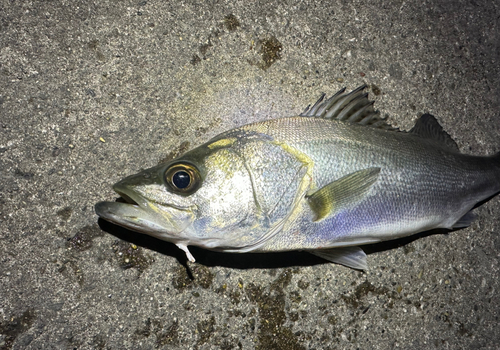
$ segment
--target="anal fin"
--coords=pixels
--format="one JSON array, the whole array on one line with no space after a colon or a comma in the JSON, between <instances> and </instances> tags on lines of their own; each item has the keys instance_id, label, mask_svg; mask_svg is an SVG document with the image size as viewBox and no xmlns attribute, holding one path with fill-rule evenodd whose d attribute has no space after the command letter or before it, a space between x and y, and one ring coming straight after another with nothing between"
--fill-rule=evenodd
<instances>
[{"instance_id":1,"label":"anal fin","mask_svg":"<svg viewBox=\"0 0 500 350\"><path fill-rule=\"evenodd\" d=\"M368 268L365 252L361 248L357 247L341 247L339 248L324 249L312 250L306 250L310 253L317 256L329 261L349 267L354 269L361 270L367 270Z\"/></svg>"},{"instance_id":2,"label":"anal fin","mask_svg":"<svg viewBox=\"0 0 500 350\"><path fill-rule=\"evenodd\" d=\"M467 227L475 220L477 216L471 211L469 211L456 222L453 224L452 228L455 229L463 228Z\"/></svg>"}]
</instances>

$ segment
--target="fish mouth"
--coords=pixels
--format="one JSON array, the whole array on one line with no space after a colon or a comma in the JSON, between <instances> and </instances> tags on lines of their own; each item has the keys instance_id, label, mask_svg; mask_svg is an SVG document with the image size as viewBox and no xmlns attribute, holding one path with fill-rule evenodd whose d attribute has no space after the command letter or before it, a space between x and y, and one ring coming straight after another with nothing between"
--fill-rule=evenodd
<instances>
[{"instance_id":1,"label":"fish mouth","mask_svg":"<svg viewBox=\"0 0 500 350\"><path fill-rule=\"evenodd\" d=\"M160 233L164 235L174 230L170 223L154 210L154 207L144 198L132 191L127 191L126 189L114 187L114 189L120 196L123 201L109 202L100 202L95 205L95 211L98 216L108 221L131 230L147 234Z\"/></svg>"}]
</instances>

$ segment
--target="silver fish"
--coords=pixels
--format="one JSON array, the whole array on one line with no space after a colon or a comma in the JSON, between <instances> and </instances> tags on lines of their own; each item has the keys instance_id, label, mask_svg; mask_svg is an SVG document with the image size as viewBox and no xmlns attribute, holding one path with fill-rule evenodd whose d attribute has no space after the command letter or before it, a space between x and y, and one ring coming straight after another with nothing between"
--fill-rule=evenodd
<instances>
[{"instance_id":1,"label":"silver fish","mask_svg":"<svg viewBox=\"0 0 500 350\"><path fill-rule=\"evenodd\" d=\"M500 152L488 158L461 154L456 144L431 114L423 114L408 133L389 127L373 108L362 86L348 94L342 90L325 101L323 95L315 105L298 116L271 120L250 124L225 132L174 160L159 165L128 177L115 184L113 188L126 202L99 202L94 209L101 218L135 231L143 233L174 243L185 252L190 262L195 260L187 246L192 245L223 252L266 252L304 250L336 263L363 270L367 269L366 255L359 246L394 239L437 228L454 229L468 226L475 216L470 212L476 204L500 192Z\"/></svg>"}]
</instances>

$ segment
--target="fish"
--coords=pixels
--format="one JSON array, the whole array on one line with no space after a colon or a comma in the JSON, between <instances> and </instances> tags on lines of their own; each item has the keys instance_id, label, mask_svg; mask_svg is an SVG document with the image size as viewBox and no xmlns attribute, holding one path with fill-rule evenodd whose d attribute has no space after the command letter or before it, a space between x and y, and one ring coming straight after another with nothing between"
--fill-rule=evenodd
<instances>
[{"instance_id":1,"label":"fish","mask_svg":"<svg viewBox=\"0 0 500 350\"><path fill-rule=\"evenodd\" d=\"M365 91L366 84L348 93L343 89L326 100L324 93L313 106L309 106L299 115L273 119L249 124L224 132L173 160L165 162L125 178L112 187L123 198L121 202L100 202L95 205L95 213L101 218L117 225L173 243L185 253L188 261L196 261L187 246L196 246L215 251L239 253L296 251L306 251L332 262L360 270L368 270L367 257L361 246L396 239L435 229L453 230L469 226L474 219L473 209L500 192L500 152L489 156L476 156L461 153L456 143L443 129L434 116L427 114L420 116L411 130L403 131L389 125L374 108Z\"/></svg>"}]
</instances>

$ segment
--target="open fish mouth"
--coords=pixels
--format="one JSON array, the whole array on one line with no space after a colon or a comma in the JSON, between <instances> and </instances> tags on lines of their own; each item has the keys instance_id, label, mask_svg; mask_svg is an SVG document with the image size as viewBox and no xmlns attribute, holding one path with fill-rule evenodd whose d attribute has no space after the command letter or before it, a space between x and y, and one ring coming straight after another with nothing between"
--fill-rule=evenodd
<instances>
[{"instance_id":1,"label":"open fish mouth","mask_svg":"<svg viewBox=\"0 0 500 350\"><path fill-rule=\"evenodd\" d=\"M95 205L95 212L101 218L131 230L144 233L163 232L169 231L161 218L153 209L149 204L147 200L138 195L133 192L128 192L124 190L115 188L115 190L121 197L124 201L110 202L100 202Z\"/></svg>"}]
</instances>

